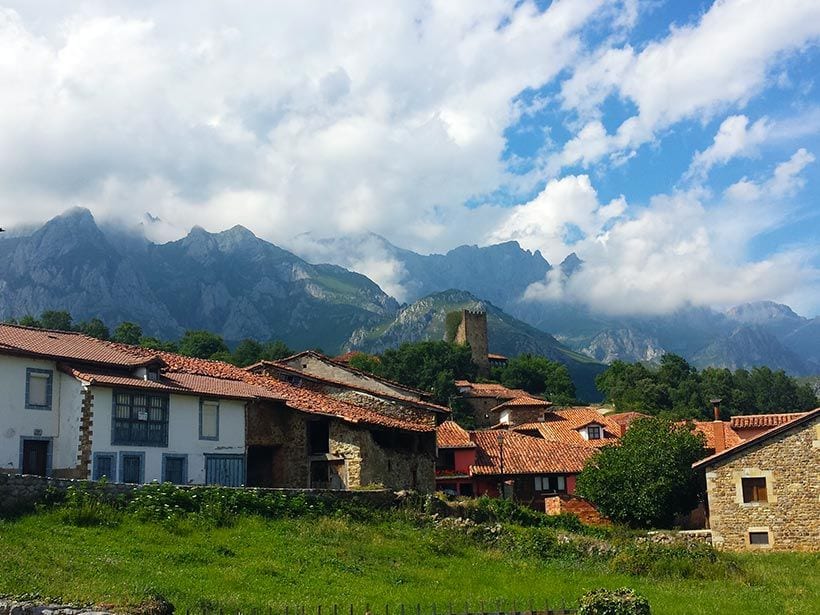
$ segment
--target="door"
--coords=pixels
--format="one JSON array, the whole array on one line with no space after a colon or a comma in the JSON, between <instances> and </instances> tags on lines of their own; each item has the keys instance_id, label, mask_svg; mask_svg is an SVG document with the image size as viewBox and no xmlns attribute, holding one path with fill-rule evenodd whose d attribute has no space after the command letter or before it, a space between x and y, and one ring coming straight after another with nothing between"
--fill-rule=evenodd
<instances>
[{"instance_id":1,"label":"door","mask_svg":"<svg viewBox=\"0 0 820 615\"><path fill-rule=\"evenodd\" d=\"M50 441L46 440L24 440L22 446L22 453L23 457L22 464L22 473L27 474L41 476L47 476L48 468L48 456Z\"/></svg>"},{"instance_id":2,"label":"door","mask_svg":"<svg viewBox=\"0 0 820 615\"><path fill-rule=\"evenodd\" d=\"M187 480L186 475L186 457L179 455L167 455L164 460L164 471L163 482L168 482L179 485L185 484Z\"/></svg>"},{"instance_id":3,"label":"door","mask_svg":"<svg viewBox=\"0 0 820 615\"><path fill-rule=\"evenodd\" d=\"M206 455L206 484L212 484L226 486L242 486L245 481L245 460L243 455Z\"/></svg>"}]
</instances>

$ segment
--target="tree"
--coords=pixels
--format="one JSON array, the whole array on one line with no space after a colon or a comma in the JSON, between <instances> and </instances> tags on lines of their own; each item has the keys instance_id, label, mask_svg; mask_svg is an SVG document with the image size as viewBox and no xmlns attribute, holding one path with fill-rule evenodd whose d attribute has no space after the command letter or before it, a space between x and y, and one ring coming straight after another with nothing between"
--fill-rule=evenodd
<instances>
[{"instance_id":1,"label":"tree","mask_svg":"<svg viewBox=\"0 0 820 615\"><path fill-rule=\"evenodd\" d=\"M142 337L142 330L140 326L132 322L125 321L119 324L114 330L112 338L113 341L125 344L136 345L140 344L140 340Z\"/></svg>"},{"instance_id":2,"label":"tree","mask_svg":"<svg viewBox=\"0 0 820 615\"><path fill-rule=\"evenodd\" d=\"M424 342L402 344L398 349L388 349L381 355L374 373L378 375L412 387L430 391L437 402L445 405L458 394L453 380L460 379L475 379L476 369L469 346L458 345L442 341L428 341Z\"/></svg>"},{"instance_id":3,"label":"tree","mask_svg":"<svg viewBox=\"0 0 820 615\"><path fill-rule=\"evenodd\" d=\"M230 358L230 362L241 367L245 367L259 362L262 356L263 348L261 344L255 340L247 338L241 341L236 347Z\"/></svg>"},{"instance_id":4,"label":"tree","mask_svg":"<svg viewBox=\"0 0 820 615\"><path fill-rule=\"evenodd\" d=\"M348 362L348 365L353 368L362 371L375 374L379 367L379 358L362 352L358 352L351 356Z\"/></svg>"},{"instance_id":5,"label":"tree","mask_svg":"<svg viewBox=\"0 0 820 615\"><path fill-rule=\"evenodd\" d=\"M19 323L22 326L37 328L42 328L42 325L39 320L34 317L30 315L26 315L20 318Z\"/></svg>"},{"instance_id":6,"label":"tree","mask_svg":"<svg viewBox=\"0 0 820 615\"><path fill-rule=\"evenodd\" d=\"M286 343L280 340L268 341L263 345L262 352L260 356L260 359L272 361L279 360L294 354L294 350L289 347Z\"/></svg>"},{"instance_id":7,"label":"tree","mask_svg":"<svg viewBox=\"0 0 820 615\"><path fill-rule=\"evenodd\" d=\"M668 394L658 382L656 376L642 364L638 363L631 364L617 360L611 364L609 368L596 377L596 387L604 394L606 402L613 404L618 411L636 411L651 414L657 414L662 411L671 409Z\"/></svg>"},{"instance_id":8,"label":"tree","mask_svg":"<svg viewBox=\"0 0 820 615\"><path fill-rule=\"evenodd\" d=\"M103 321L98 318L94 318L89 321L83 322L78 326L79 331L92 337L103 340L108 340L110 336L110 331Z\"/></svg>"},{"instance_id":9,"label":"tree","mask_svg":"<svg viewBox=\"0 0 820 615\"><path fill-rule=\"evenodd\" d=\"M524 354L509 360L505 366L495 372L501 383L510 388L523 389L532 394L544 394L553 402L559 404L571 404L575 398L575 387L568 370L562 363L531 354Z\"/></svg>"},{"instance_id":10,"label":"tree","mask_svg":"<svg viewBox=\"0 0 820 615\"><path fill-rule=\"evenodd\" d=\"M40 323L42 328L63 331L72 331L72 317L70 313L66 311L53 311L49 310L43 312L40 317Z\"/></svg>"},{"instance_id":11,"label":"tree","mask_svg":"<svg viewBox=\"0 0 820 615\"><path fill-rule=\"evenodd\" d=\"M177 343L170 341L164 341L154 337L140 337L138 345L144 348L161 351L177 353L180 351Z\"/></svg>"},{"instance_id":12,"label":"tree","mask_svg":"<svg viewBox=\"0 0 820 615\"><path fill-rule=\"evenodd\" d=\"M614 521L636 527L671 527L675 515L687 513L697 506L698 498L704 487L701 473L693 470L690 465L706 456L705 440L702 434L694 432L691 424L677 424L660 418L647 418L634 422L621 440L619 445L606 446L589 460L577 480L576 489L577 493L593 502L600 512Z\"/></svg>"},{"instance_id":13,"label":"tree","mask_svg":"<svg viewBox=\"0 0 820 615\"><path fill-rule=\"evenodd\" d=\"M187 356L201 358L210 358L218 353L227 353L229 350L222 337L210 332L203 330L187 330L179 341L178 349L179 353Z\"/></svg>"}]
</instances>

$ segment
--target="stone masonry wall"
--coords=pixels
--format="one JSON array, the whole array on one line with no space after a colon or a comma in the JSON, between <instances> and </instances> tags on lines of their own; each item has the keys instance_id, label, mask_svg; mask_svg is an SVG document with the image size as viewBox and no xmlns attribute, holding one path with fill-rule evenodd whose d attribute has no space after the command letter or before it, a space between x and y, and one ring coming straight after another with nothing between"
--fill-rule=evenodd
<instances>
[{"instance_id":1,"label":"stone masonry wall","mask_svg":"<svg viewBox=\"0 0 820 615\"><path fill-rule=\"evenodd\" d=\"M113 497L123 495L128 496L142 485L114 483L98 483L83 480L51 478L35 476L1 474L0 479L0 516L32 509L34 505L44 500L49 489L63 491L72 486L94 484ZM395 504L395 495L389 490L355 491L292 489L255 489L238 487L237 489L249 489L253 491L282 493L287 495L312 497L327 502L351 501L377 508L388 508ZM198 490L210 488L202 485L184 485L176 488L188 490Z\"/></svg>"},{"instance_id":2,"label":"stone masonry wall","mask_svg":"<svg viewBox=\"0 0 820 615\"><path fill-rule=\"evenodd\" d=\"M381 446L375 440L372 430L335 421L330 425L331 454L344 457L347 470L348 488L379 484L392 490L414 489L426 494L435 490L434 432L404 435L412 444L410 448Z\"/></svg>"},{"instance_id":3,"label":"stone masonry wall","mask_svg":"<svg viewBox=\"0 0 820 615\"><path fill-rule=\"evenodd\" d=\"M727 459L706 467L710 523L714 545L728 549L735 550L766 548L776 550L799 550L820 551L820 417L762 442ZM745 477L764 476L767 480L767 502L743 503L741 478ZM765 546L749 544L748 531L769 531L769 544Z\"/></svg>"},{"instance_id":4,"label":"stone masonry wall","mask_svg":"<svg viewBox=\"0 0 820 615\"><path fill-rule=\"evenodd\" d=\"M479 368L479 374L483 376L489 375L490 368L488 357L488 339L487 316L485 312L475 312L468 310L463 310L461 322L456 332L455 344L470 344L473 361Z\"/></svg>"},{"instance_id":5,"label":"stone masonry wall","mask_svg":"<svg viewBox=\"0 0 820 615\"><path fill-rule=\"evenodd\" d=\"M436 416L433 411L421 409L410 405L386 400L357 391L336 389L323 391L327 394L336 399L361 407L369 409L389 417L405 420L421 422L432 427L436 425Z\"/></svg>"}]
</instances>

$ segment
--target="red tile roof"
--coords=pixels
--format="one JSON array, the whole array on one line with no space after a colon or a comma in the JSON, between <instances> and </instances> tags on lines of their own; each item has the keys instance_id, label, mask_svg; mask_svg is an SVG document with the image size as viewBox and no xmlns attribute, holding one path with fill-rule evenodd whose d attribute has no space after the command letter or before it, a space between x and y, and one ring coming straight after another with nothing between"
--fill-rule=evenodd
<instances>
[{"instance_id":1,"label":"red tile roof","mask_svg":"<svg viewBox=\"0 0 820 615\"><path fill-rule=\"evenodd\" d=\"M389 400L412 405L438 413L445 414L451 414L450 408L422 400L410 396L378 392L362 387L350 384L331 378L316 375L293 368L275 361L268 361L264 360L243 369L258 374L264 374L264 370L277 371L285 373L311 381L321 382L347 389L355 390Z\"/></svg>"},{"instance_id":2,"label":"red tile roof","mask_svg":"<svg viewBox=\"0 0 820 615\"><path fill-rule=\"evenodd\" d=\"M470 448L475 448L476 444L470 439L470 433L453 421L446 421L437 427L437 444L439 448L457 449Z\"/></svg>"},{"instance_id":3,"label":"red tile roof","mask_svg":"<svg viewBox=\"0 0 820 615\"><path fill-rule=\"evenodd\" d=\"M458 388L463 390L461 392L464 397L510 399L529 396L527 392L520 389L511 389L496 383L474 383L464 380L456 380L454 385Z\"/></svg>"},{"instance_id":4,"label":"red tile roof","mask_svg":"<svg viewBox=\"0 0 820 615\"><path fill-rule=\"evenodd\" d=\"M611 413L606 415L608 418L618 424L621 428L621 435L623 435L632 423L636 420L643 418L649 418L649 415L638 412L630 411L631 412Z\"/></svg>"},{"instance_id":5,"label":"red tile roof","mask_svg":"<svg viewBox=\"0 0 820 615\"><path fill-rule=\"evenodd\" d=\"M159 381L146 380L130 374L105 368L59 364L61 370L90 385L143 389L170 393L208 396L246 400L261 399L284 401L282 397L273 394L265 388L243 382L194 374L175 372L163 372Z\"/></svg>"},{"instance_id":6,"label":"red tile roof","mask_svg":"<svg viewBox=\"0 0 820 615\"><path fill-rule=\"evenodd\" d=\"M127 366L138 366L147 364L156 360L158 354L152 351L134 352L132 348L109 342L102 341L80 333L31 328L16 325L0 324L0 352L55 359L73 360L97 364L113 364Z\"/></svg>"},{"instance_id":7,"label":"red tile roof","mask_svg":"<svg viewBox=\"0 0 820 615\"><path fill-rule=\"evenodd\" d=\"M337 361L318 352L311 350L307 350L295 354L277 361L277 363L284 364L295 359L305 356L310 356L331 365L335 366L348 372L378 381L404 390L408 392L413 393L425 398L429 398L432 392L419 389L367 372L352 367L344 362Z\"/></svg>"},{"instance_id":8,"label":"red tile roof","mask_svg":"<svg viewBox=\"0 0 820 615\"><path fill-rule=\"evenodd\" d=\"M802 416L807 413L783 413L781 414L741 415L731 417L730 424L733 430L744 429L773 428Z\"/></svg>"},{"instance_id":9,"label":"red tile roof","mask_svg":"<svg viewBox=\"0 0 820 615\"><path fill-rule=\"evenodd\" d=\"M694 425L695 431L704 435L706 441L705 448L715 450L716 448L716 438L715 431L723 429L724 448L730 448L740 444L743 440L732 428L729 422L725 421L681 421L677 424L685 424L690 422Z\"/></svg>"},{"instance_id":10,"label":"red tile roof","mask_svg":"<svg viewBox=\"0 0 820 615\"><path fill-rule=\"evenodd\" d=\"M513 407L542 408L547 408L552 406L552 402L542 399L533 397L526 395L528 396L516 397L505 402L491 409L490 412L500 412L506 409Z\"/></svg>"},{"instance_id":11,"label":"red tile roof","mask_svg":"<svg viewBox=\"0 0 820 615\"><path fill-rule=\"evenodd\" d=\"M503 475L566 473L579 473L583 468L585 463L595 452L594 448L546 440L510 431L503 432L487 430L472 432L471 437L478 447L475 465L470 467L472 475L501 475L501 445L498 440L499 434L503 434Z\"/></svg>"},{"instance_id":12,"label":"red tile roof","mask_svg":"<svg viewBox=\"0 0 820 615\"><path fill-rule=\"evenodd\" d=\"M621 434L621 429L619 425L608 417L599 413L594 407L570 407L566 408L555 409L547 413L544 421L521 424L512 428L514 431L526 433L537 434L542 438L549 441L561 442L589 448L598 448L618 441ZM603 427L603 435L601 439L585 440L578 430L592 423L596 423Z\"/></svg>"},{"instance_id":13,"label":"red tile roof","mask_svg":"<svg viewBox=\"0 0 820 615\"><path fill-rule=\"evenodd\" d=\"M432 432L435 428L423 422L394 418L271 378L257 375L224 362L201 359L112 342L102 341L80 333L51 331L10 325L0 325L0 353L42 357L60 362L64 370L84 381L102 386L133 386L144 389L155 389L184 394L221 396L248 400L253 399L282 400L290 407L299 411L336 417L351 423L360 423L418 432ZM157 362L162 363L160 382L156 383L134 377L129 369Z\"/></svg>"},{"instance_id":14,"label":"red tile roof","mask_svg":"<svg viewBox=\"0 0 820 615\"><path fill-rule=\"evenodd\" d=\"M820 407L809 412L804 413L788 422L783 423L752 438L741 442L733 447L705 458L693 464L692 467L696 469L702 468L712 464L717 461L733 457L752 447L791 429L806 423L820 417Z\"/></svg>"}]
</instances>

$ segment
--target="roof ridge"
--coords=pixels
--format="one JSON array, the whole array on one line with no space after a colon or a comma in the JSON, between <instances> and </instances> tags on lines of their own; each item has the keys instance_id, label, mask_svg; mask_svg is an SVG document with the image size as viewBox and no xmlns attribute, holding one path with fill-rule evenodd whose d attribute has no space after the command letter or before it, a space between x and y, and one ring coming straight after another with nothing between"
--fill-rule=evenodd
<instances>
[{"instance_id":1,"label":"roof ridge","mask_svg":"<svg viewBox=\"0 0 820 615\"><path fill-rule=\"evenodd\" d=\"M38 327L16 324L18 323L13 323L1 322L0 326L10 327L27 330L40 332L53 333L82 336L93 340L103 341L88 335L80 331L68 331L56 329L51 329L42 327Z\"/></svg>"}]
</instances>

